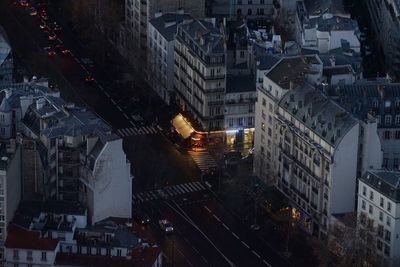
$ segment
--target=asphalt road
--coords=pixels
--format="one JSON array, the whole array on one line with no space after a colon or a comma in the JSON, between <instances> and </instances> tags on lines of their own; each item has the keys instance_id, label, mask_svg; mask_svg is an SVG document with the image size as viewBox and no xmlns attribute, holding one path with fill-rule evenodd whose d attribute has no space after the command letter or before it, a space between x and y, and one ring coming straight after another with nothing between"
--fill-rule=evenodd
<instances>
[{"instance_id":1,"label":"asphalt road","mask_svg":"<svg viewBox=\"0 0 400 267\"><path fill-rule=\"evenodd\" d=\"M18 64L28 68L30 75L41 75L53 77L60 86L61 95L67 100L86 106L105 120L123 137L125 153L132 164L132 172L135 177L133 192L143 192L173 185L179 185L199 180L199 173L193 161L187 153L167 140L158 129L157 124L147 113L150 105L153 115L160 111L156 104L140 98L146 88L138 88L139 82L128 88L118 82L118 70L125 67L114 64L102 66L94 64L88 60L88 48L77 39L73 32L64 27L63 31L58 33L55 41L48 41L48 34L38 27L45 22L36 16L30 16L24 8L14 6L10 0L0 1L0 24L6 29ZM290 266L253 232L246 229L238 219L228 212L211 196L193 192L184 197L180 196L169 199L159 199L136 205L135 207L150 210L153 221L152 230L156 239L174 266ZM71 56L56 55L49 57L42 48L60 43L71 50ZM175 234L168 236L162 233L156 223L161 218L169 218L176 226ZM85 75L91 75L96 79L89 83L84 82ZM54 21L50 14L49 21Z\"/></svg>"}]
</instances>

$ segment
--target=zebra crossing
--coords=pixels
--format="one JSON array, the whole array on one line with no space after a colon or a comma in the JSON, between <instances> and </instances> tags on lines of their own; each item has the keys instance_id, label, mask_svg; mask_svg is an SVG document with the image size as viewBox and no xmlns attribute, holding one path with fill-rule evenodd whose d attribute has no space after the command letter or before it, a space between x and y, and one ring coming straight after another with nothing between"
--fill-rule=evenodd
<instances>
[{"instance_id":1,"label":"zebra crossing","mask_svg":"<svg viewBox=\"0 0 400 267\"><path fill-rule=\"evenodd\" d=\"M195 162L198 167L201 171L205 171L209 169L210 168L214 168L218 167L217 163L215 162L214 158L212 158L208 151L189 151L189 153L192 158Z\"/></svg>"},{"instance_id":2,"label":"zebra crossing","mask_svg":"<svg viewBox=\"0 0 400 267\"><path fill-rule=\"evenodd\" d=\"M132 199L134 203L139 203L172 197L174 197L180 195L188 194L188 193L206 190L206 188L201 182L197 181L198 182L193 182L182 184L165 187L162 189L155 190L133 194Z\"/></svg>"},{"instance_id":3,"label":"zebra crossing","mask_svg":"<svg viewBox=\"0 0 400 267\"><path fill-rule=\"evenodd\" d=\"M120 129L119 128L116 132L116 134L123 138L124 137L139 135L143 135L156 134L161 130L161 127L157 126L146 126L136 127L132 127Z\"/></svg>"}]
</instances>

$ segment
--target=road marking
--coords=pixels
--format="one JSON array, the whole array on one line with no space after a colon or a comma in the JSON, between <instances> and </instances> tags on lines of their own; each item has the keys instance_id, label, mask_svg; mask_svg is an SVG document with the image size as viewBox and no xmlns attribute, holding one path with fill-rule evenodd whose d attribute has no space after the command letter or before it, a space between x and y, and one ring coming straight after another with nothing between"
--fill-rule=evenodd
<instances>
[{"instance_id":1,"label":"road marking","mask_svg":"<svg viewBox=\"0 0 400 267\"><path fill-rule=\"evenodd\" d=\"M162 131L162 129L159 125L155 126L160 130L158 131Z\"/></svg>"},{"instance_id":2,"label":"road marking","mask_svg":"<svg viewBox=\"0 0 400 267\"><path fill-rule=\"evenodd\" d=\"M213 216L216 220L220 222L221 221L214 213Z\"/></svg>"},{"instance_id":3,"label":"road marking","mask_svg":"<svg viewBox=\"0 0 400 267\"><path fill-rule=\"evenodd\" d=\"M131 120L130 123L132 126L136 126L135 125Z\"/></svg>"},{"instance_id":4,"label":"road marking","mask_svg":"<svg viewBox=\"0 0 400 267\"><path fill-rule=\"evenodd\" d=\"M222 223L223 227L227 229L229 232L230 228L224 223Z\"/></svg>"},{"instance_id":5,"label":"road marking","mask_svg":"<svg viewBox=\"0 0 400 267\"><path fill-rule=\"evenodd\" d=\"M203 207L210 213L212 213L212 211L206 206Z\"/></svg>"},{"instance_id":6,"label":"road marking","mask_svg":"<svg viewBox=\"0 0 400 267\"><path fill-rule=\"evenodd\" d=\"M232 234L236 239L240 240L239 236L237 236L233 231Z\"/></svg>"},{"instance_id":7,"label":"road marking","mask_svg":"<svg viewBox=\"0 0 400 267\"><path fill-rule=\"evenodd\" d=\"M270 267L273 267L265 260L263 260L263 263Z\"/></svg>"},{"instance_id":8,"label":"road marking","mask_svg":"<svg viewBox=\"0 0 400 267\"><path fill-rule=\"evenodd\" d=\"M110 98L110 94L109 93L105 91L104 94L109 98Z\"/></svg>"},{"instance_id":9,"label":"road marking","mask_svg":"<svg viewBox=\"0 0 400 267\"><path fill-rule=\"evenodd\" d=\"M250 246L246 244L246 243L242 241L242 243L246 248L250 248Z\"/></svg>"},{"instance_id":10,"label":"road marking","mask_svg":"<svg viewBox=\"0 0 400 267\"><path fill-rule=\"evenodd\" d=\"M120 106L117 106L117 109L122 112L122 110Z\"/></svg>"},{"instance_id":11,"label":"road marking","mask_svg":"<svg viewBox=\"0 0 400 267\"><path fill-rule=\"evenodd\" d=\"M261 257L258 253L253 250L252 249L252 253L258 257L258 258L262 258Z\"/></svg>"},{"instance_id":12,"label":"road marking","mask_svg":"<svg viewBox=\"0 0 400 267\"><path fill-rule=\"evenodd\" d=\"M111 101L115 106L116 104L116 103L112 98Z\"/></svg>"},{"instance_id":13,"label":"road marking","mask_svg":"<svg viewBox=\"0 0 400 267\"><path fill-rule=\"evenodd\" d=\"M125 113L123 113L123 116L127 119L129 119L128 115Z\"/></svg>"}]
</instances>

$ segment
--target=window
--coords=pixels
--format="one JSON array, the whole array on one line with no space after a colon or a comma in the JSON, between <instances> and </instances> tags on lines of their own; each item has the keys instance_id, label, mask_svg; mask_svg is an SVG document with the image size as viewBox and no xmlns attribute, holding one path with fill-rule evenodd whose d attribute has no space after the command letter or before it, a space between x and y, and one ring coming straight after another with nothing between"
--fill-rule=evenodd
<instances>
[{"instance_id":1,"label":"window","mask_svg":"<svg viewBox=\"0 0 400 267\"><path fill-rule=\"evenodd\" d=\"M363 186L362 189L362 195L365 196L366 196L366 191L367 191L365 186Z\"/></svg>"},{"instance_id":2,"label":"window","mask_svg":"<svg viewBox=\"0 0 400 267\"><path fill-rule=\"evenodd\" d=\"M370 200L374 201L372 200L374 200L374 195L373 191L370 191Z\"/></svg>"},{"instance_id":3,"label":"window","mask_svg":"<svg viewBox=\"0 0 400 267\"><path fill-rule=\"evenodd\" d=\"M377 248L380 252L381 250L382 252L383 244L381 240L377 240Z\"/></svg>"},{"instance_id":4,"label":"window","mask_svg":"<svg viewBox=\"0 0 400 267\"><path fill-rule=\"evenodd\" d=\"M391 209L391 202L387 202L387 211L389 211L390 213Z\"/></svg>"},{"instance_id":5,"label":"window","mask_svg":"<svg viewBox=\"0 0 400 267\"><path fill-rule=\"evenodd\" d=\"M388 166L388 158L384 157L382 162L382 166L383 168L387 168Z\"/></svg>"},{"instance_id":6,"label":"window","mask_svg":"<svg viewBox=\"0 0 400 267\"><path fill-rule=\"evenodd\" d=\"M19 259L19 251L17 250L13 250L13 259Z\"/></svg>"},{"instance_id":7,"label":"window","mask_svg":"<svg viewBox=\"0 0 400 267\"><path fill-rule=\"evenodd\" d=\"M380 207L382 207L383 209L384 205L384 200L381 196L380 199Z\"/></svg>"},{"instance_id":8,"label":"window","mask_svg":"<svg viewBox=\"0 0 400 267\"><path fill-rule=\"evenodd\" d=\"M264 4L264 0L260 0L260 4Z\"/></svg>"},{"instance_id":9,"label":"window","mask_svg":"<svg viewBox=\"0 0 400 267\"><path fill-rule=\"evenodd\" d=\"M395 139L400 139L400 131L396 131L395 134Z\"/></svg>"},{"instance_id":10,"label":"window","mask_svg":"<svg viewBox=\"0 0 400 267\"><path fill-rule=\"evenodd\" d=\"M47 259L47 253L46 252L42 252L41 255L41 259L42 261L46 261Z\"/></svg>"},{"instance_id":11,"label":"window","mask_svg":"<svg viewBox=\"0 0 400 267\"><path fill-rule=\"evenodd\" d=\"M252 4L252 0L248 0L248 4Z\"/></svg>"},{"instance_id":12,"label":"window","mask_svg":"<svg viewBox=\"0 0 400 267\"><path fill-rule=\"evenodd\" d=\"M109 256L111 255L111 249L107 248L106 251L106 255Z\"/></svg>"},{"instance_id":13,"label":"window","mask_svg":"<svg viewBox=\"0 0 400 267\"><path fill-rule=\"evenodd\" d=\"M265 123L263 121L261 124L261 128L264 132L265 130Z\"/></svg>"},{"instance_id":14,"label":"window","mask_svg":"<svg viewBox=\"0 0 400 267\"><path fill-rule=\"evenodd\" d=\"M268 134L271 138L272 136L272 129L270 128L268 128Z\"/></svg>"},{"instance_id":15,"label":"window","mask_svg":"<svg viewBox=\"0 0 400 267\"><path fill-rule=\"evenodd\" d=\"M244 51L240 51L240 58L244 58L245 54L245 52Z\"/></svg>"},{"instance_id":16,"label":"window","mask_svg":"<svg viewBox=\"0 0 400 267\"><path fill-rule=\"evenodd\" d=\"M32 260L33 259L32 256L32 251L27 251L27 260Z\"/></svg>"},{"instance_id":17,"label":"window","mask_svg":"<svg viewBox=\"0 0 400 267\"><path fill-rule=\"evenodd\" d=\"M390 256L390 247L386 244L385 243L384 250L385 255Z\"/></svg>"},{"instance_id":18,"label":"window","mask_svg":"<svg viewBox=\"0 0 400 267\"><path fill-rule=\"evenodd\" d=\"M252 15L252 9L248 9L248 10L247 14L250 15Z\"/></svg>"},{"instance_id":19,"label":"window","mask_svg":"<svg viewBox=\"0 0 400 267\"><path fill-rule=\"evenodd\" d=\"M379 213L379 220L382 221L383 221L383 213L381 210Z\"/></svg>"},{"instance_id":20,"label":"window","mask_svg":"<svg viewBox=\"0 0 400 267\"><path fill-rule=\"evenodd\" d=\"M266 104L266 99L264 98L262 98L262 104L265 108Z\"/></svg>"},{"instance_id":21,"label":"window","mask_svg":"<svg viewBox=\"0 0 400 267\"><path fill-rule=\"evenodd\" d=\"M396 125L400 125L400 115L396 115L395 118L395 123Z\"/></svg>"},{"instance_id":22,"label":"window","mask_svg":"<svg viewBox=\"0 0 400 267\"><path fill-rule=\"evenodd\" d=\"M117 249L117 256L121 257L122 256L122 252L121 249Z\"/></svg>"},{"instance_id":23,"label":"window","mask_svg":"<svg viewBox=\"0 0 400 267\"><path fill-rule=\"evenodd\" d=\"M99 248L96 248L96 255L101 255L101 248L97 247Z\"/></svg>"},{"instance_id":24,"label":"window","mask_svg":"<svg viewBox=\"0 0 400 267\"><path fill-rule=\"evenodd\" d=\"M366 203L363 199L362 201L362 209L365 210L366 208Z\"/></svg>"},{"instance_id":25,"label":"window","mask_svg":"<svg viewBox=\"0 0 400 267\"><path fill-rule=\"evenodd\" d=\"M373 214L373 206L371 205L369 205L369 213L372 214Z\"/></svg>"},{"instance_id":26,"label":"window","mask_svg":"<svg viewBox=\"0 0 400 267\"><path fill-rule=\"evenodd\" d=\"M388 215L387 217L386 224L387 226L391 226L391 219Z\"/></svg>"},{"instance_id":27,"label":"window","mask_svg":"<svg viewBox=\"0 0 400 267\"><path fill-rule=\"evenodd\" d=\"M399 158L394 158L393 161L393 167L394 169L398 169L399 165Z\"/></svg>"},{"instance_id":28,"label":"window","mask_svg":"<svg viewBox=\"0 0 400 267\"><path fill-rule=\"evenodd\" d=\"M385 230L385 240L389 242L390 242L391 238L391 232L387 230Z\"/></svg>"},{"instance_id":29,"label":"window","mask_svg":"<svg viewBox=\"0 0 400 267\"><path fill-rule=\"evenodd\" d=\"M385 118L385 125L390 125L392 121L392 119L391 115L386 115Z\"/></svg>"},{"instance_id":30,"label":"window","mask_svg":"<svg viewBox=\"0 0 400 267\"><path fill-rule=\"evenodd\" d=\"M390 131L384 131L384 139L390 139Z\"/></svg>"},{"instance_id":31,"label":"window","mask_svg":"<svg viewBox=\"0 0 400 267\"><path fill-rule=\"evenodd\" d=\"M271 111L272 113L273 108L271 103L269 103L269 111Z\"/></svg>"}]
</instances>

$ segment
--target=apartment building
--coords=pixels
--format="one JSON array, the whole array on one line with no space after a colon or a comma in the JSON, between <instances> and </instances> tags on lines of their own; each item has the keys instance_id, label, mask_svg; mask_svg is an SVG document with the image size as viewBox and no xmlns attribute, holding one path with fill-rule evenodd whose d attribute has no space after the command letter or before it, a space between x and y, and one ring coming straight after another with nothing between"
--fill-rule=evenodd
<instances>
[{"instance_id":1,"label":"apartment building","mask_svg":"<svg viewBox=\"0 0 400 267\"><path fill-rule=\"evenodd\" d=\"M381 266L399 266L400 260L400 242L399 238L400 232L400 172L396 171L378 170L368 170L364 175L359 178L358 193L358 224L360 235L364 239L368 240L366 249L371 253L376 253L376 257ZM375 230L375 232L368 231L372 226Z\"/></svg>"},{"instance_id":2,"label":"apartment building","mask_svg":"<svg viewBox=\"0 0 400 267\"><path fill-rule=\"evenodd\" d=\"M22 202L11 225L10 231L5 244L5 266L111 266L153 266L157 267L162 265L162 254L160 248L154 244L142 242L142 237L134 232L130 221L122 218L107 218L92 225L88 224L87 210L77 202L57 201L40 202L31 201Z\"/></svg>"},{"instance_id":3,"label":"apartment building","mask_svg":"<svg viewBox=\"0 0 400 267\"><path fill-rule=\"evenodd\" d=\"M253 75L227 75L227 86L225 100L224 128L226 131L228 144L237 143L246 143L251 146L253 140L254 128L254 117L256 97L255 79Z\"/></svg>"},{"instance_id":4,"label":"apartment building","mask_svg":"<svg viewBox=\"0 0 400 267\"><path fill-rule=\"evenodd\" d=\"M274 0L231 0L231 6L229 7L230 11L230 16L234 17L235 16L242 16L248 19L263 19L268 18L272 19L274 12Z\"/></svg>"},{"instance_id":5,"label":"apartment building","mask_svg":"<svg viewBox=\"0 0 400 267\"><path fill-rule=\"evenodd\" d=\"M0 25L0 85L3 84L7 84L12 82L13 78L13 60L11 47L8 39L6 33L2 27Z\"/></svg>"},{"instance_id":6,"label":"apartment building","mask_svg":"<svg viewBox=\"0 0 400 267\"><path fill-rule=\"evenodd\" d=\"M358 38L359 30L357 21L353 20L350 18L338 15L333 15L329 13L324 14L316 17L308 17L304 13L298 21L300 24L296 30L301 34L297 35L302 39L298 40L302 47L308 49L316 51L320 53L326 53L331 50L339 48L360 53L360 42Z\"/></svg>"},{"instance_id":7,"label":"apartment building","mask_svg":"<svg viewBox=\"0 0 400 267\"><path fill-rule=\"evenodd\" d=\"M366 118L370 113L377 118L377 130L380 140L383 152L382 166L378 166L388 169L399 170L400 150L400 85L397 83L392 83L386 79L379 79L375 80L358 80L355 84L334 86L325 88L326 93L332 98L345 107L356 116L362 119Z\"/></svg>"},{"instance_id":8,"label":"apartment building","mask_svg":"<svg viewBox=\"0 0 400 267\"><path fill-rule=\"evenodd\" d=\"M21 146L16 144L14 139L9 144L1 143L0 148L0 261L3 262L5 253L4 250L4 245L9 229L9 224L13 218L21 198Z\"/></svg>"},{"instance_id":9,"label":"apartment building","mask_svg":"<svg viewBox=\"0 0 400 267\"><path fill-rule=\"evenodd\" d=\"M388 0L379 1L367 0L366 3L369 13L370 21L378 50L383 52L384 63L388 72L399 80L400 74L400 21L399 17L400 13L400 4L398 1Z\"/></svg>"},{"instance_id":10,"label":"apartment building","mask_svg":"<svg viewBox=\"0 0 400 267\"><path fill-rule=\"evenodd\" d=\"M0 131L5 139L11 136L16 136L18 141L22 146L22 165L23 183L22 198L29 200L35 199L40 200L53 199L75 201L80 201L88 207L89 213L88 217L91 223L98 221L110 216L124 217L129 218L131 214L131 197L132 187L130 171L130 164L122 148L122 139L112 133L111 127L94 114L86 109L64 101L60 96L59 92L50 90L46 87L39 85L34 80L30 82L10 85L6 90L0 107L8 107L6 112L2 110L3 116L11 118L0 121Z\"/></svg>"},{"instance_id":11,"label":"apartment building","mask_svg":"<svg viewBox=\"0 0 400 267\"><path fill-rule=\"evenodd\" d=\"M176 34L178 25L184 21L192 19L191 16L182 12L176 13L167 13L165 14L157 13L155 17L149 21L148 38L148 64L149 76L148 80L151 87L166 104L169 105L171 98L174 99L173 85L174 83L174 56L175 34Z\"/></svg>"},{"instance_id":12,"label":"apartment building","mask_svg":"<svg viewBox=\"0 0 400 267\"><path fill-rule=\"evenodd\" d=\"M211 19L209 21L203 20L195 20L185 23L179 25L176 37L175 44L174 88L176 93L176 101L182 110L190 113L195 120L199 123L204 130L218 130L224 128L224 101L226 90L226 53L225 38L223 33L223 29L219 29L215 24L215 20Z\"/></svg>"},{"instance_id":13,"label":"apartment building","mask_svg":"<svg viewBox=\"0 0 400 267\"><path fill-rule=\"evenodd\" d=\"M195 17L205 17L205 0L187 0L183 1L179 0L125 0L125 30L126 36L125 40L126 44L126 54L130 62L136 66L140 63L141 68L138 68L142 71L147 71L143 66L147 67L147 63L146 63L148 51L148 25L150 20L154 18L155 14L159 12L165 13L170 12L176 12L179 10L183 10Z\"/></svg>"},{"instance_id":14,"label":"apartment building","mask_svg":"<svg viewBox=\"0 0 400 267\"><path fill-rule=\"evenodd\" d=\"M351 212L355 209L357 175L372 167L380 167L382 157L379 138L377 134L377 122L372 116L361 122L348 111L326 96L313 86L320 83L322 76L322 63L317 56L297 57L283 58L264 76L264 86L257 88L258 100L256 106L255 163L254 170L257 175L268 183L274 183L281 192L287 196L294 208L293 213L300 224L317 237L324 238L328 232L330 218L333 214Z\"/></svg>"}]
</instances>

